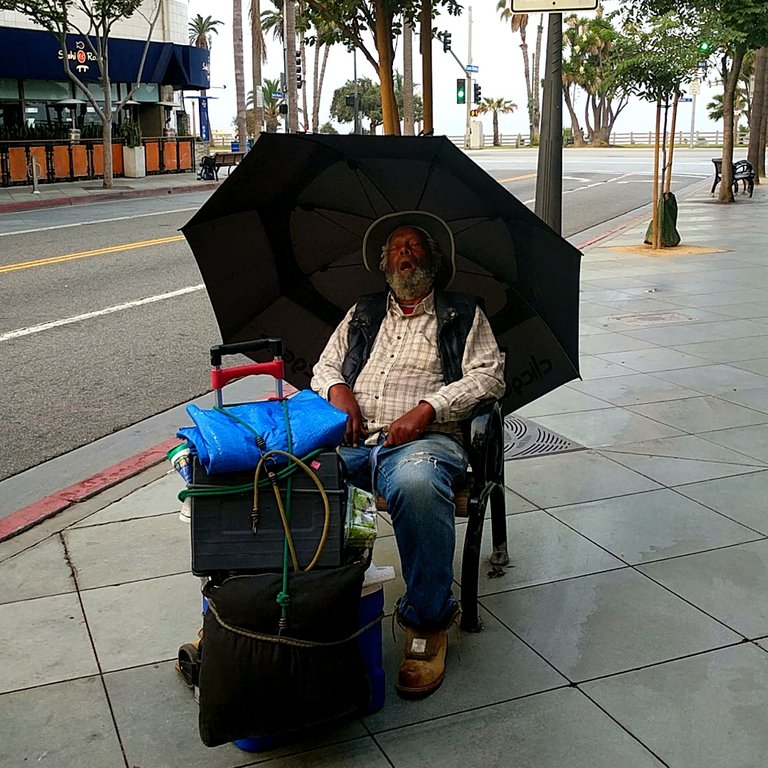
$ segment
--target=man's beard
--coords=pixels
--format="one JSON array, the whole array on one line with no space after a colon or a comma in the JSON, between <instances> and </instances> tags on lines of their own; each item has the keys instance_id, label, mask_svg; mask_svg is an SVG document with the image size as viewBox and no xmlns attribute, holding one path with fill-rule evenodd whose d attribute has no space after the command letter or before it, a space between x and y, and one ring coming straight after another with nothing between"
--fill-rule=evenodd
<instances>
[{"instance_id":1,"label":"man's beard","mask_svg":"<svg viewBox=\"0 0 768 768\"><path fill-rule=\"evenodd\" d=\"M436 273L436 269L432 266L417 266L412 272L404 274L394 271L386 270L385 278L397 300L402 302L423 297L432 290Z\"/></svg>"}]
</instances>

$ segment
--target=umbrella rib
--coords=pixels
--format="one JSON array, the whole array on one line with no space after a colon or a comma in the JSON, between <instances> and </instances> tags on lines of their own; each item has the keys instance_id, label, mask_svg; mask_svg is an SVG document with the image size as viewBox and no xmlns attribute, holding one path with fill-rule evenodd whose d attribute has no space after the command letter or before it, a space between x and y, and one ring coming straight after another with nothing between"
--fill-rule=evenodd
<instances>
[{"instance_id":1,"label":"umbrella rib","mask_svg":"<svg viewBox=\"0 0 768 768\"><path fill-rule=\"evenodd\" d=\"M314 208L312 212L322 217L327 221L342 229L350 234L357 236L359 233L353 230L325 213L324 211L331 213L341 213L345 215L357 217L367 222L369 219L365 216L353 213L349 213L328 208Z\"/></svg>"}]
</instances>

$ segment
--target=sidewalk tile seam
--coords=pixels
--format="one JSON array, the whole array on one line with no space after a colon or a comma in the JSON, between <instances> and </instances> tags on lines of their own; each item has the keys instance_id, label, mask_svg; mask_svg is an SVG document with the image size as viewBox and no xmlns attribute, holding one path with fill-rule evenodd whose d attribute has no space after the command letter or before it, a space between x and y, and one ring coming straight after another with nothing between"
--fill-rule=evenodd
<instances>
[{"instance_id":1,"label":"sidewalk tile seam","mask_svg":"<svg viewBox=\"0 0 768 768\"><path fill-rule=\"evenodd\" d=\"M426 723L434 723L451 718L457 717L470 712L477 712L512 702L517 702L537 696L555 691L578 687L569 681L568 683L530 692L522 695L467 708L456 712L451 712L418 720L414 720L404 724L390 727L385 727L378 730L370 731L370 735L374 738L380 735L392 733L418 725L422 725ZM360 720L366 725L367 715ZM551 667L551 663L541 657ZM567 680L564 674L559 674Z\"/></svg>"},{"instance_id":2,"label":"sidewalk tile seam","mask_svg":"<svg viewBox=\"0 0 768 768\"><path fill-rule=\"evenodd\" d=\"M644 670L659 667L689 659L716 653L724 650L741 647L747 645L755 645L754 640L750 640L745 638L736 642L728 643L708 649L693 652L665 660L654 662L630 669L610 673L592 678L581 680L573 685L581 690L581 686L590 684L595 682L614 678Z\"/></svg>"},{"instance_id":3,"label":"sidewalk tile seam","mask_svg":"<svg viewBox=\"0 0 768 768\"><path fill-rule=\"evenodd\" d=\"M574 532L594 545L598 547L610 555L620 560L628 566L633 567L646 564L662 562L705 552L716 551L743 544L756 542L768 538L768 535L764 534L723 515L715 510L709 510L727 519L746 530L755 533L756 537L730 544L708 547L704 549L648 560L644 560L640 563L632 563L626 560L622 554L618 554L609 550L604 546L590 538L587 534L573 527L566 521L562 520L552 513L547 508L542 510L555 520L561 523ZM570 507L579 506L579 503L571 505L566 505ZM666 490L674 492L674 488L665 488ZM644 491L643 493L658 492L656 491ZM678 494L687 500L689 499L682 494ZM707 505L700 504L703 508ZM582 502L588 504L593 502ZM618 568L609 570L620 570Z\"/></svg>"}]
</instances>

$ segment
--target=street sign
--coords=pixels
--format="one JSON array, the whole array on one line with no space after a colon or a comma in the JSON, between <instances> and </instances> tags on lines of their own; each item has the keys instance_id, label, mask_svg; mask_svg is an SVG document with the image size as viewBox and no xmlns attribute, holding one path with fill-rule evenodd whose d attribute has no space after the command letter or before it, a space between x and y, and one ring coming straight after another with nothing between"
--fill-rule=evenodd
<instances>
[{"instance_id":1,"label":"street sign","mask_svg":"<svg viewBox=\"0 0 768 768\"><path fill-rule=\"evenodd\" d=\"M273 98L277 98L280 99L284 98L284 93L279 91L276 91L271 94Z\"/></svg>"},{"instance_id":2,"label":"street sign","mask_svg":"<svg viewBox=\"0 0 768 768\"><path fill-rule=\"evenodd\" d=\"M677 100L680 102L692 102L692 97L681 97Z\"/></svg>"},{"instance_id":3,"label":"street sign","mask_svg":"<svg viewBox=\"0 0 768 768\"><path fill-rule=\"evenodd\" d=\"M693 80L689 85L689 91L691 95L695 96L699 95L700 91L700 87L701 85L699 80Z\"/></svg>"},{"instance_id":4,"label":"street sign","mask_svg":"<svg viewBox=\"0 0 768 768\"><path fill-rule=\"evenodd\" d=\"M512 0L512 11L516 13L547 12L558 12L591 10L595 10L598 4L598 0Z\"/></svg>"},{"instance_id":5,"label":"street sign","mask_svg":"<svg viewBox=\"0 0 768 768\"><path fill-rule=\"evenodd\" d=\"M467 73L478 73L479 71L479 66L477 65L471 64L467 64L465 69Z\"/></svg>"}]
</instances>

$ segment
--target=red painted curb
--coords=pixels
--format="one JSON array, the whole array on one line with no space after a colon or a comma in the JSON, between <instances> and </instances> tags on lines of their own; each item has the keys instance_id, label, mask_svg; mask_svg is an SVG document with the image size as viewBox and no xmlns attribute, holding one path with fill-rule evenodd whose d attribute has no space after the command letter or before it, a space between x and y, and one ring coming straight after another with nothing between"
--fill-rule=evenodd
<instances>
[{"instance_id":1,"label":"red painted curb","mask_svg":"<svg viewBox=\"0 0 768 768\"><path fill-rule=\"evenodd\" d=\"M54 198L33 199L9 203L0 203L0 213L20 212L44 208L74 205L81 205L114 201L122 199L131 199L160 196L168 194L178 194L191 193L219 186L220 182L201 182L197 184L192 184L174 187L162 188L100 191L94 191L91 195L65 196Z\"/></svg>"},{"instance_id":2,"label":"red painted curb","mask_svg":"<svg viewBox=\"0 0 768 768\"><path fill-rule=\"evenodd\" d=\"M0 542L24 531L75 504L83 501L130 477L134 476L146 469L165 460L167 451L179 443L179 439L171 439L103 470L95 475L72 485L18 510L5 518L0 519Z\"/></svg>"}]
</instances>

